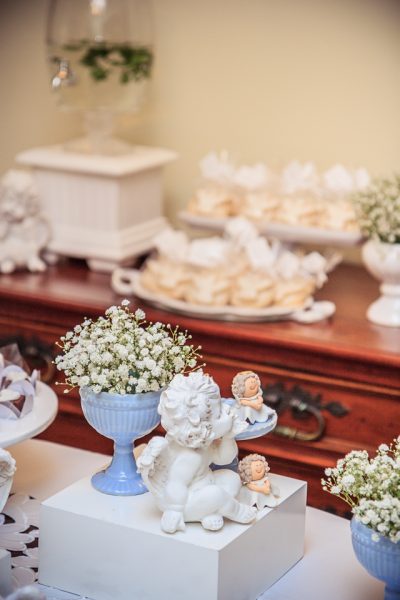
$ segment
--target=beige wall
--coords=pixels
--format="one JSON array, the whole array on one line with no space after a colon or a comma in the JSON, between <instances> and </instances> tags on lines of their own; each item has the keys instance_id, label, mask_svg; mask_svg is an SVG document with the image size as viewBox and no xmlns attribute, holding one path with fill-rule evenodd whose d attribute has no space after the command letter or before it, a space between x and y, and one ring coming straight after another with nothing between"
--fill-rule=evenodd
<instances>
[{"instance_id":1,"label":"beige wall","mask_svg":"<svg viewBox=\"0 0 400 600\"><path fill-rule=\"evenodd\" d=\"M393 0L154 0L157 60L150 102L141 118L126 117L122 121L121 134L129 140L168 146L178 151L181 158L166 171L167 211L170 215L187 200L198 176L197 160L209 150L227 148L238 161L264 160L278 166L291 158L314 159L322 169L339 160L353 166L366 165L375 175L400 168L400 3ZM76 135L80 127L76 116L58 111L48 86L49 77L44 58L44 28L47 0L0 0L0 172L11 166L16 152L28 147L59 141Z\"/></svg>"},{"instance_id":2,"label":"beige wall","mask_svg":"<svg viewBox=\"0 0 400 600\"><path fill-rule=\"evenodd\" d=\"M0 174L13 165L13 158L18 151L34 146L52 143L64 140L78 132L78 118L74 115L59 112L49 89L50 77L45 60L45 48L44 43L47 0L0 0Z\"/></svg>"}]
</instances>

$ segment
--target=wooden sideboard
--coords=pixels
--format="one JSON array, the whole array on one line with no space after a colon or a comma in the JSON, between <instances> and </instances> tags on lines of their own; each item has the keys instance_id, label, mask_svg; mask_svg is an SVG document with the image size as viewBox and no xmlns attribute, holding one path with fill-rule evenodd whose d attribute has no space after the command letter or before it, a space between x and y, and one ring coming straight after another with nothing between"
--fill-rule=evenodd
<instances>
[{"instance_id":1,"label":"wooden sideboard","mask_svg":"<svg viewBox=\"0 0 400 600\"><path fill-rule=\"evenodd\" d=\"M263 438L240 443L241 452L258 452L267 456L273 471L307 480L309 484L308 500L311 505L343 513L344 507L329 495L321 491L320 481L324 467L333 465L340 456L354 448L365 448L371 452L383 441L387 442L400 433L400 330L373 325L365 319L367 305L378 296L378 284L361 268L343 264L332 273L326 286L318 294L318 299L330 299L336 303L337 310L334 318L311 325L304 325L287 321L251 324L202 320L184 317L146 307L147 318L177 324L193 333L193 343L201 345L208 372L217 380L223 395L230 395L230 383L237 370L250 369L258 372L271 400L283 398L279 406L279 423L286 437L273 433ZM51 268L44 274L21 273L0 276L0 342L17 341L32 363L44 365L43 375L53 387L58 376L50 360L56 353L55 341L66 331L85 317L98 316L108 306L121 300L111 291L109 275L91 272L80 261L70 261ZM61 404L59 414L54 424L40 436L46 439L87 449L111 453L111 444L90 428L83 418L77 393L63 394L63 388L55 387ZM133 307L139 304L132 298Z\"/></svg>"}]
</instances>

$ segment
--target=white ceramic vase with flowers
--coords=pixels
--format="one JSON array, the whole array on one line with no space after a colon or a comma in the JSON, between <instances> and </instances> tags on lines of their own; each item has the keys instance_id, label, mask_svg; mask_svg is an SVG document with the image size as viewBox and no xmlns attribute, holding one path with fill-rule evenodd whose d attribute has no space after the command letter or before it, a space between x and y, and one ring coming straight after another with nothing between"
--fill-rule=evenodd
<instances>
[{"instance_id":1,"label":"white ceramic vase with flowers","mask_svg":"<svg viewBox=\"0 0 400 600\"><path fill-rule=\"evenodd\" d=\"M356 195L354 201L361 229L364 235L370 239L363 245L362 253L363 261L371 274L382 282L380 288L381 296L369 306L367 313L368 319L376 324L394 327L400 327L400 176L396 175L390 178L375 180L370 186Z\"/></svg>"},{"instance_id":2,"label":"white ceramic vase with flowers","mask_svg":"<svg viewBox=\"0 0 400 600\"><path fill-rule=\"evenodd\" d=\"M351 526L352 543L356 556L365 569L373 576L385 582L385 600L400 600L400 436L391 445L381 444L371 459L365 450L356 450L349 453L337 462L336 466L325 470L326 479L322 479L322 485L324 490L344 500L351 508L353 515Z\"/></svg>"},{"instance_id":3,"label":"white ceramic vase with flowers","mask_svg":"<svg viewBox=\"0 0 400 600\"><path fill-rule=\"evenodd\" d=\"M143 310L129 311L129 300L123 300L121 306L111 306L95 321L88 319L61 338L60 346L64 352L55 359L58 370L64 370L66 391L79 386L83 413L90 425L100 433L114 441L114 456L108 468L92 476L92 485L101 492L114 495L136 495L148 491L137 469L133 451L133 444L135 440L151 432L160 422L158 407L161 392L177 374L192 370L196 365L199 350L185 343L190 337L183 331L161 323L147 323Z\"/></svg>"}]
</instances>

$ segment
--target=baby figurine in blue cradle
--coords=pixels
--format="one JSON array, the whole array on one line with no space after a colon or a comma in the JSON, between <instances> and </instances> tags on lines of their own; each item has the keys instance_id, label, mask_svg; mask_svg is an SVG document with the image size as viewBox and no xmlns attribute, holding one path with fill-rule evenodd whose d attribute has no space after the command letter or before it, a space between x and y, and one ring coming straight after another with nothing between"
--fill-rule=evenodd
<instances>
[{"instance_id":1,"label":"baby figurine in blue cradle","mask_svg":"<svg viewBox=\"0 0 400 600\"><path fill-rule=\"evenodd\" d=\"M232 393L237 403L237 407L240 418L247 420L250 424L266 422L275 411L264 404L262 394L261 383L257 374L251 371L241 371L234 376L232 383Z\"/></svg>"}]
</instances>

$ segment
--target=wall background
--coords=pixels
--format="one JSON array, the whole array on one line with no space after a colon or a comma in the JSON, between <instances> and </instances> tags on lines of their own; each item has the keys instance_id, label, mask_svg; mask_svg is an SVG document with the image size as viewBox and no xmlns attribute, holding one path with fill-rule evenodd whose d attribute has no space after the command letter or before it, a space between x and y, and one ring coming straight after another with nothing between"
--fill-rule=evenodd
<instances>
[{"instance_id":1,"label":"wall background","mask_svg":"<svg viewBox=\"0 0 400 600\"><path fill-rule=\"evenodd\" d=\"M171 147L180 154L180 160L166 169L166 212L171 215L186 202L198 177L197 161L209 150L227 148L237 160L250 163L261 160L277 166L293 158L301 160L314 159L321 169L338 161L354 166L366 166L374 175L400 170L400 2L392 0L153 0L156 42L156 67L148 106L141 117L125 117L120 120L120 134L128 140ZM45 60L44 34L47 0L0 0L0 173L12 166L14 154L25 148L62 141L80 133L80 122L78 116L59 111L49 88L49 74Z\"/></svg>"}]
</instances>

